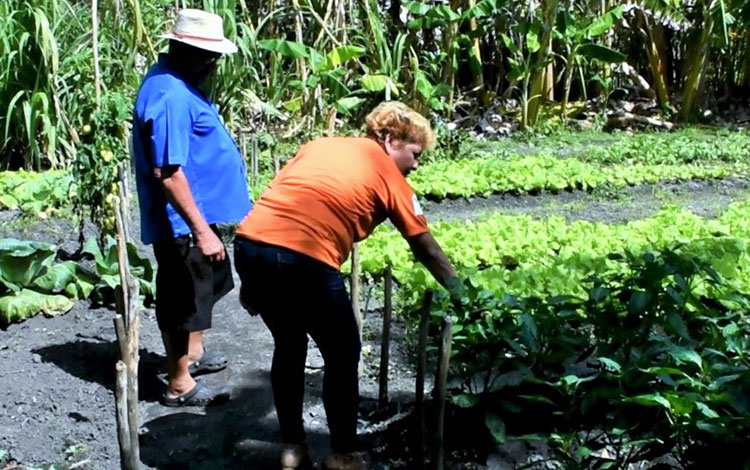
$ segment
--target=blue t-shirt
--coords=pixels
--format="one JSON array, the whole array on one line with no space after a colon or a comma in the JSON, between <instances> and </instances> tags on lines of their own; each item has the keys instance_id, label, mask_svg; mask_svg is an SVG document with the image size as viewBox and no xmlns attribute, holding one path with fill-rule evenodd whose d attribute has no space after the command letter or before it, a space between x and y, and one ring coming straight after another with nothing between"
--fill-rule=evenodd
<instances>
[{"instance_id":1,"label":"blue t-shirt","mask_svg":"<svg viewBox=\"0 0 750 470\"><path fill-rule=\"evenodd\" d=\"M240 222L252 208L246 178L245 162L235 142L221 121L212 103L200 92L185 82L169 68L167 57L162 55L148 73L142 84L135 104L133 130L133 154L141 218L141 239L146 244L167 240L191 233L189 226L167 199L158 179L153 175L155 167L180 166L188 181L195 203L208 224Z\"/></svg>"}]
</instances>

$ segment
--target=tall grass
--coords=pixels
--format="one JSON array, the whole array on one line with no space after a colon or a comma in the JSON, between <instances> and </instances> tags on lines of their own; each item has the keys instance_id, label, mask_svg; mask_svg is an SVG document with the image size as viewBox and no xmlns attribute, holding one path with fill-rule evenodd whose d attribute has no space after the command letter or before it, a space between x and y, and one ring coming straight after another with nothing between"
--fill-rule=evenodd
<instances>
[{"instance_id":1,"label":"tall grass","mask_svg":"<svg viewBox=\"0 0 750 470\"><path fill-rule=\"evenodd\" d=\"M60 60L58 42L55 31L61 19L58 14L58 0L8 0L0 4L0 62L0 110L0 130L2 138L0 149L0 166L5 168L19 163L28 168L39 169L46 165L56 166L60 163L55 153L62 120L57 85Z\"/></svg>"}]
</instances>

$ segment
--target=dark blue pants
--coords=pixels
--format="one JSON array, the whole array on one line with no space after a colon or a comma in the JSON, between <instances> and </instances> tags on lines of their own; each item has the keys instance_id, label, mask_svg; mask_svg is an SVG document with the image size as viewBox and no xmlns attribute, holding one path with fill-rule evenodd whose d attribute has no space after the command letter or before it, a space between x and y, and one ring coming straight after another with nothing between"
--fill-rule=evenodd
<instances>
[{"instance_id":1,"label":"dark blue pants","mask_svg":"<svg viewBox=\"0 0 750 470\"><path fill-rule=\"evenodd\" d=\"M331 436L331 450L344 453L356 450L356 426L359 397L358 382L358 367L361 345L355 316L340 272L321 262L285 248L256 242L238 236L235 241L235 265L241 280L240 298L243 304L252 313L259 313L273 335L275 346L271 374L274 397L283 443L301 444L306 438L302 420L304 388L304 372L309 334L315 342L324 359L323 400Z\"/></svg>"}]
</instances>

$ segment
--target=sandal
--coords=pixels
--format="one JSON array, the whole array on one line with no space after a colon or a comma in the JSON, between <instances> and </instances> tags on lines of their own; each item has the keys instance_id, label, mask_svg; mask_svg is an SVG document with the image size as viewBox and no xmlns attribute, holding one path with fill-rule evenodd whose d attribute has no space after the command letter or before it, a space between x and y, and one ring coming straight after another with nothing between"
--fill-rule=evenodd
<instances>
[{"instance_id":1,"label":"sandal","mask_svg":"<svg viewBox=\"0 0 750 470\"><path fill-rule=\"evenodd\" d=\"M230 391L225 387L219 387L217 388L205 386L202 382L196 382L195 387L188 392L177 397L171 397L167 396L166 392L162 395L161 400L162 405L169 407L200 406L207 406L222 403L228 401L230 397Z\"/></svg>"},{"instance_id":2,"label":"sandal","mask_svg":"<svg viewBox=\"0 0 750 470\"><path fill-rule=\"evenodd\" d=\"M310 450L307 444L298 444L294 445L290 444L286 444L281 455L281 460L282 470L313 470L314 468L310 455Z\"/></svg>"},{"instance_id":3,"label":"sandal","mask_svg":"<svg viewBox=\"0 0 750 470\"><path fill-rule=\"evenodd\" d=\"M204 352L201 358L188 366L189 373L194 377L199 375L217 372L226 368L228 362L226 357L220 353L208 352L204 347Z\"/></svg>"},{"instance_id":4,"label":"sandal","mask_svg":"<svg viewBox=\"0 0 750 470\"><path fill-rule=\"evenodd\" d=\"M366 468L363 454L359 452L355 452L343 454L341 453L333 452L327 456L322 464L321 469L324 470L365 470Z\"/></svg>"}]
</instances>

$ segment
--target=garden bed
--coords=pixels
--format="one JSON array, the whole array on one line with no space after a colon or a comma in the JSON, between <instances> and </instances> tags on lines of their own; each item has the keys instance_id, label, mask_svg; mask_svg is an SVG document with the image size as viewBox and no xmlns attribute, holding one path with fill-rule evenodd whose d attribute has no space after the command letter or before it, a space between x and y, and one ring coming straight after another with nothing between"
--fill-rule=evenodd
<instances>
[{"instance_id":1,"label":"garden bed","mask_svg":"<svg viewBox=\"0 0 750 470\"><path fill-rule=\"evenodd\" d=\"M14 462L40 467L54 463L60 468L117 469L118 463L113 390L116 347L111 308L92 308L88 302L77 302L68 314L53 318L38 316L0 332L0 359L5 365L0 372L0 389L7 390L0 405L0 449L8 452L0 462ZM146 467L162 469L203 468L276 468L279 450L269 377L272 348L272 338L258 317L251 317L239 306L236 289L216 306L215 325L208 336L208 346L225 351L232 360L229 369L203 379L211 383L228 383L234 391L231 403L208 409L167 409L158 404L164 370L163 348L152 310L144 310L141 334L141 459ZM615 200L580 192L531 196L505 196L492 199L426 205L429 219L466 218L480 210L530 213L539 216L564 215L569 219L616 221L647 216L665 202L679 202L709 217L727 203L741 196L749 185L745 179L726 180L636 187L628 190ZM392 349L390 392L393 402L386 413L376 411L380 316L375 295L365 322L361 386L362 404L360 426L364 448L370 452L374 469L407 469L410 452L404 445L411 429L409 413L414 394L413 347L402 323L396 325ZM462 444L449 441L451 467L460 468L485 468L502 469L545 458L551 451L543 445L511 441L500 447L489 442L474 442L474 448L456 448ZM71 254L77 245L77 232L69 222L55 219L41 220L30 225L20 220L18 213L0 212L4 225L1 236L54 242ZM321 398L321 360L312 345L308 361L305 421L315 456L320 459L327 450L328 438ZM450 415L456 427L472 422L456 408ZM144 255L150 250L140 247Z\"/></svg>"}]
</instances>

